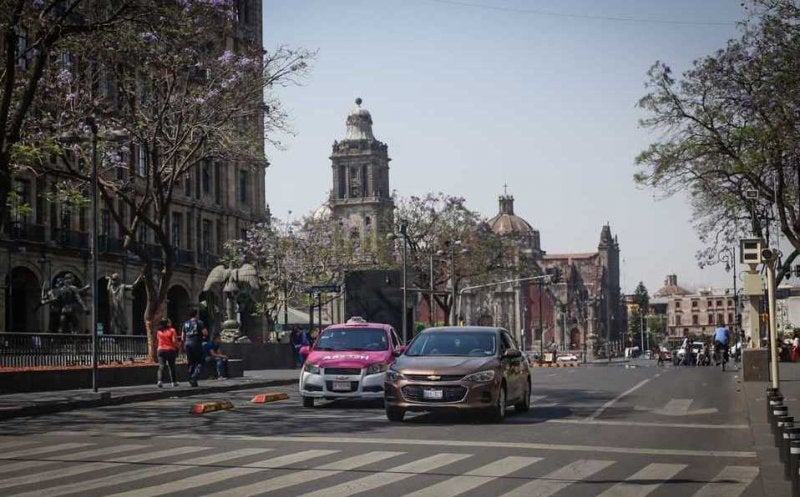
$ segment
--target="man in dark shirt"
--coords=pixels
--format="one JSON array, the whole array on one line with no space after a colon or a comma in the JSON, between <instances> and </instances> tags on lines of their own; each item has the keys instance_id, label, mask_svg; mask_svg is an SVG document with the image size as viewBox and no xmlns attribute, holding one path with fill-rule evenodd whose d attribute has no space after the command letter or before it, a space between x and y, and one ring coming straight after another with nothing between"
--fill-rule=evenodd
<instances>
[{"instance_id":1,"label":"man in dark shirt","mask_svg":"<svg viewBox=\"0 0 800 497\"><path fill-rule=\"evenodd\" d=\"M202 370L203 358L203 334L207 332L204 323L199 319L197 310L193 310L190 319L183 324L181 340L184 344L186 354L189 367L189 382L191 386L195 387L199 386L197 382Z\"/></svg>"},{"instance_id":2,"label":"man in dark shirt","mask_svg":"<svg viewBox=\"0 0 800 497\"><path fill-rule=\"evenodd\" d=\"M205 343L204 342L203 348L206 360L215 364L217 374L216 379L228 379L228 356L224 354L220 351L220 342L221 342L219 334L215 334L212 339Z\"/></svg>"}]
</instances>

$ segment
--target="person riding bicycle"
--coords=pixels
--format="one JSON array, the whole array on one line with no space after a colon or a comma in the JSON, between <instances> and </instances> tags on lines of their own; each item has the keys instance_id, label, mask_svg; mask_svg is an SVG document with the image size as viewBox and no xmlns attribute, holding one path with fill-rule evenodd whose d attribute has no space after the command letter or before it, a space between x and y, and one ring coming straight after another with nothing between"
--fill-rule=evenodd
<instances>
[{"instance_id":1,"label":"person riding bicycle","mask_svg":"<svg viewBox=\"0 0 800 497\"><path fill-rule=\"evenodd\" d=\"M728 356L728 346L730 339L730 330L725 326L721 326L716 328L714 336L715 350L722 353L722 355L715 354L717 366L720 361L727 362Z\"/></svg>"}]
</instances>

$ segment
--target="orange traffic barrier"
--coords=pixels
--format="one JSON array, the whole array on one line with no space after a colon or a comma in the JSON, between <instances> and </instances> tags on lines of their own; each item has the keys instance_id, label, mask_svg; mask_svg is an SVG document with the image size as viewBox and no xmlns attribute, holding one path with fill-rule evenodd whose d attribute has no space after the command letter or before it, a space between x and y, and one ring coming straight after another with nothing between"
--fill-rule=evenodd
<instances>
[{"instance_id":1,"label":"orange traffic barrier","mask_svg":"<svg viewBox=\"0 0 800 497\"><path fill-rule=\"evenodd\" d=\"M218 411L223 410L233 409L234 407L231 402L226 400L227 401L220 401L201 403L196 404L190 409L190 413L195 414L201 414L205 413Z\"/></svg>"},{"instance_id":2,"label":"orange traffic barrier","mask_svg":"<svg viewBox=\"0 0 800 497\"><path fill-rule=\"evenodd\" d=\"M272 402L280 400L285 400L289 398L288 394L284 392L279 392L277 393L269 393L259 394L253 397L251 401L253 403L263 403Z\"/></svg>"}]
</instances>

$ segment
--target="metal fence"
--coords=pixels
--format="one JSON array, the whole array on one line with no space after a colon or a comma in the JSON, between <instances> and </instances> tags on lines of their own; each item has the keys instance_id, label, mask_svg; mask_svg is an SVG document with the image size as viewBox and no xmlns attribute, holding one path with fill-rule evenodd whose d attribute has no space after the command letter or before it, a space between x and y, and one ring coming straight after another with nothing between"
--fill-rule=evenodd
<instances>
[{"instance_id":1,"label":"metal fence","mask_svg":"<svg viewBox=\"0 0 800 497\"><path fill-rule=\"evenodd\" d=\"M70 366L90 366L92 361L92 341L90 335L75 335L40 333L0 333L0 367ZM98 364L121 363L135 361L141 362L147 360L147 336L111 335L100 335L98 339Z\"/></svg>"}]
</instances>

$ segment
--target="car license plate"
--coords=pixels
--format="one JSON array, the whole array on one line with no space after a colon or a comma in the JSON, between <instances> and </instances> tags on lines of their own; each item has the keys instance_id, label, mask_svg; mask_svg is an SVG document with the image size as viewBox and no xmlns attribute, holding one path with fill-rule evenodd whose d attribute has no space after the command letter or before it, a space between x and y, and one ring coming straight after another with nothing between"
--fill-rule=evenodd
<instances>
[{"instance_id":1,"label":"car license plate","mask_svg":"<svg viewBox=\"0 0 800 497\"><path fill-rule=\"evenodd\" d=\"M351 390L351 386L349 381L334 381L332 386L334 391L349 391Z\"/></svg>"},{"instance_id":2,"label":"car license plate","mask_svg":"<svg viewBox=\"0 0 800 497\"><path fill-rule=\"evenodd\" d=\"M443 397L443 391L439 389L423 389L423 398L428 399L437 400L441 400Z\"/></svg>"}]
</instances>

